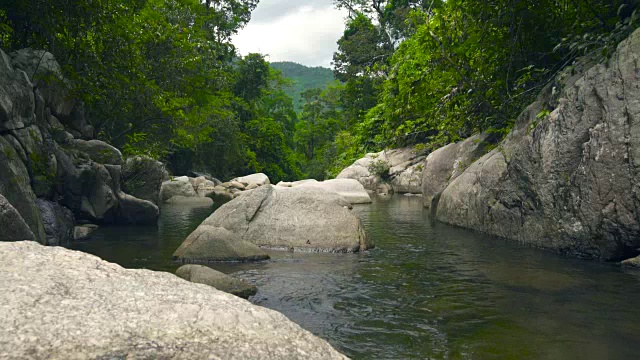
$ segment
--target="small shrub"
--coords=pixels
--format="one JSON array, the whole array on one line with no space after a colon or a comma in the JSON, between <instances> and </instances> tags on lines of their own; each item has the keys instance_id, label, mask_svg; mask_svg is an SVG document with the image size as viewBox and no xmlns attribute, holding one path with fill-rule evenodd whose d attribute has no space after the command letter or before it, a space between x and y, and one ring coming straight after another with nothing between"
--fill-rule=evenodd
<instances>
[{"instance_id":1,"label":"small shrub","mask_svg":"<svg viewBox=\"0 0 640 360\"><path fill-rule=\"evenodd\" d=\"M386 161L382 160L376 160L371 163L368 167L368 169L370 173L379 177L382 179L388 179L390 175L389 173L390 167L388 163Z\"/></svg>"}]
</instances>

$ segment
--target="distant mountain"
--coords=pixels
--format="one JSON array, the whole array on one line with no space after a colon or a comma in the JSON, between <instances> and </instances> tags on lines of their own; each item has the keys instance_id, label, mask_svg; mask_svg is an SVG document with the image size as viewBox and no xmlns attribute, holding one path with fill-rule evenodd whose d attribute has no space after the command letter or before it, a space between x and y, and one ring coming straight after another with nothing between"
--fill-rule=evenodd
<instances>
[{"instance_id":1,"label":"distant mountain","mask_svg":"<svg viewBox=\"0 0 640 360\"><path fill-rule=\"evenodd\" d=\"M300 93L313 88L319 88L324 89L329 85L333 83L334 79L332 70L328 68L318 67L309 67L293 62L270 62L271 67L281 71L284 77L294 81L293 85L286 89L287 94L292 97L296 110L299 111L302 109L303 103Z\"/></svg>"}]
</instances>

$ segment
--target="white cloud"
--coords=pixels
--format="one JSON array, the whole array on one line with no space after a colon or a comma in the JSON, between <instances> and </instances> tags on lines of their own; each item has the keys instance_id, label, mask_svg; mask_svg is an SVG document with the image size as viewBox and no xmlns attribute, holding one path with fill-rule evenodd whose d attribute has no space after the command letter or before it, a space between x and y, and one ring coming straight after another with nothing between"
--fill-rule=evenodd
<instances>
[{"instance_id":1,"label":"white cloud","mask_svg":"<svg viewBox=\"0 0 640 360\"><path fill-rule=\"evenodd\" d=\"M329 67L333 54L337 49L337 40L341 37L344 30L344 23L345 13L334 8L331 0L300 1L274 0L262 0L253 14L251 22L233 38L233 42L241 54L254 53L260 53L268 55L268 60L272 62L279 61L292 61L309 66L322 66Z\"/></svg>"}]
</instances>

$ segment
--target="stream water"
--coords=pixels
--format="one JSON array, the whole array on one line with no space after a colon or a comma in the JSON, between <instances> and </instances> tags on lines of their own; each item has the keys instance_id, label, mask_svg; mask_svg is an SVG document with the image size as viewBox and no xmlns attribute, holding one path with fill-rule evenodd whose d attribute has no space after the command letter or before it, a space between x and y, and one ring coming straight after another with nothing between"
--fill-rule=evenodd
<instances>
[{"instance_id":1,"label":"stream water","mask_svg":"<svg viewBox=\"0 0 640 360\"><path fill-rule=\"evenodd\" d=\"M396 196L390 198L376 198L373 204L354 207L378 248L361 254L311 254L271 252L272 260L255 264L213 264L213 268L247 280L258 286L260 292L250 300L256 304L279 311L306 329L328 341L341 352L355 359L631 359L640 357L640 307L636 302L640 297L640 273L622 269L613 265L567 258L533 249L511 242L434 222L422 207L420 198ZM173 271L179 266L171 261L171 254L197 225L213 211L213 205L167 205L163 210L158 227L103 227L89 240L75 244L73 248L91 253L126 267Z\"/></svg>"}]
</instances>

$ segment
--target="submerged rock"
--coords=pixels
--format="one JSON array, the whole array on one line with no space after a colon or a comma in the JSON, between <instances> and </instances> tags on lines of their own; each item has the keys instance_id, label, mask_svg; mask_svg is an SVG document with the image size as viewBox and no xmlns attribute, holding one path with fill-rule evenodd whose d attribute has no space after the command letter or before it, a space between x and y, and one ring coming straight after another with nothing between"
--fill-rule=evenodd
<instances>
[{"instance_id":1,"label":"submerged rock","mask_svg":"<svg viewBox=\"0 0 640 360\"><path fill-rule=\"evenodd\" d=\"M249 242L243 240L237 235L223 228L205 225L201 225L188 236L187 238L173 254L174 259L184 262L209 262L242 261L255 261L269 259L269 256L265 252L255 245Z\"/></svg>"},{"instance_id":2,"label":"submerged rock","mask_svg":"<svg viewBox=\"0 0 640 360\"><path fill-rule=\"evenodd\" d=\"M366 235L359 218L348 209L352 205L342 197L321 189L301 187L285 188L266 185L241 195L221 207L201 224L216 227L222 227L237 235L242 239L260 246L278 249L300 251L341 252L353 252L372 248L373 244Z\"/></svg>"},{"instance_id":3,"label":"submerged rock","mask_svg":"<svg viewBox=\"0 0 640 360\"><path fill-rule=\"evenodd\" d=\"M208 285L218 290L246 299L256 294L257 292L257 288L243 280L235 278L205 266L201 265L184 265L176 270L176 275L181 278L194 283L198 283Z\"/></svg>"},{"instance_id":4,"label":"submerged rock","mask_svg":"<svg viewBox=\"0 0 640 360\"><path fill-rule=\"evenodd\" d=\"M94 232L99 228L97 225L91 224L87 224L83 225L75 226L73 230L73 236L74 240L83 240L89 238L93 232Z\"/></svg>"},{"instance_id":5,"label":"submerged rock","mask_svg":"<svg viewBox=\"0 0 640 360\"><path fill-rule=\"evenodd\" d=\"M280 313L254 305L245 300L210 287L185 281L170 273L127 269L100 259L92 255L56 247L45 247L32 242L0 243L0 303L2 307L3 320L0 324L0 358L48 358L100 359L115 358L142 359L192 359L209 358L232 359L347 359L325 341L304 330Z\"/></svg>"}]
</instances>

